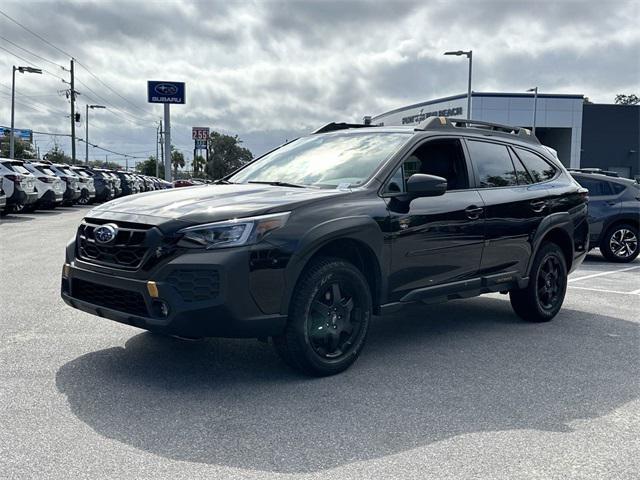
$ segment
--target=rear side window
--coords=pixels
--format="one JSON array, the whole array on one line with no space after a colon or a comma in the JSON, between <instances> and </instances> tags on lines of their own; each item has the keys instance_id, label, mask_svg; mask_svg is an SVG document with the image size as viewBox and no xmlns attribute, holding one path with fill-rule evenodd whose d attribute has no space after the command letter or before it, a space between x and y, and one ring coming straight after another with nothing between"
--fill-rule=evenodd
<instances>
[{"instance_id":1,"label":"rear side window","mask_svg":"<svg viewBox=\"0 0 640 480\"><path fill-rule=\"evenodd\" d=\"M616 183L611 183L610 185L613 189L614 193L617 194L622 193L626 188L624 185Z\"/></svg>"},{"instance_id":2,"label":"rear side window","mask_svg":"<svg viewBox=\"0 0 640 480\"><path fill-rule=\"evenodd\" d=\"M492 143L469 140L467 143L472 161L476 166L479 175L480 187L485 188L500 187L517 185L517 179L515 170L509 153L506 146Z\"/></svg>"},{"instance_id":3,"label":"rear side window","mask_svg":"<svg viewBox=\"0 0 640 480\"><path fill-rule=\"evenodd\" d=\"M29 170L26 169L23 165L17 164L11 164L11 167L15 172L23 174L30 174Z\"/></svg>"},{"instance_id":4,"label":"rear side window","mask_svg":"<svg viewBox=\"0 0 640 480\"><path fill-rule=\"evenodd\" d=\"M577 179L581 186L589 190L589 194L592 196L604 196L612 194L610 187L610 183L605 181L601 181L594 179L581 177Z\"/></svg>"},{"instance_id":5,"label":"rear side window","mask_svg":"<svg viewBox=\"0 0 640 480\"><path fill-rule=\"evenodd\" d=\"M518 156L528 171L535 183L546 181L552 179L556 173L556 168L551 165L539 156L526 150L516 147L515 149Z\"/></svg>"}]
</instances>

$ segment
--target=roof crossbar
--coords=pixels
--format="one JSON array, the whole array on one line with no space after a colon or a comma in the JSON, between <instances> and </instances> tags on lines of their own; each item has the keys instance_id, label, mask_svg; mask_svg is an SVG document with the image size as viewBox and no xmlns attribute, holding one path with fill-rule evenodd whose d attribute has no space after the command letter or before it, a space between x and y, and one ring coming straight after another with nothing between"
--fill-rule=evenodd
<instances>
[{"instance_id":1,"label":"roof crossbar","mask_svg":"<svg viewBox=\"0 0 640 480\"><path fill-rule=\"evenodd\" d=\"M515 135L526 141L540 144L539 140L528 128L511 126L490 122L467 119L440 117L430 117L417 126L415 130L433 130L442 129L471 128L485 130L502 134Z\"/></svg>"},{"instance_id":2,"label":"roof crossbar","mask_svg":"<svg viewBox=\"0 0 640 480\"><path fill-rule=\"evenodd\" d=\"M323 126L312 132L312 134L316 134L323 133L340 130L354 128L366 128L373 127L373 125L358 124L354 124L342 122L342 123L331 122Z\"/></svg>"}]
</instances>

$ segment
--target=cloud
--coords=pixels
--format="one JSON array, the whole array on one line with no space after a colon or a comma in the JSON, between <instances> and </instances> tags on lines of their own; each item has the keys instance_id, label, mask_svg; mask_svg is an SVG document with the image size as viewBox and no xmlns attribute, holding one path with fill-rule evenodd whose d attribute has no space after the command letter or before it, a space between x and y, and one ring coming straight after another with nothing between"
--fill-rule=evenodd
<instances>
[{"instance_id":1,"label":"cloud","mask_svg":"<svg viewBox=\"0 0 640 480\"><path fill-rule=\"evenodd\" d=\"M637 28L640 4L632 1L607 2L593 1L534 2L484 1L297 1L137 2L5 2L1 9L82 62L77 69L78 109L84 114L85 103L105 103L110 110L91 113L91 141L114 150L155 152L155 131L162 107L146 104L146 79L182 80L187 83L188 105L171 107L174 143L191 155L190 127L206 125L223 132L240 135L251 150L259 153L332 120L353 121L410 103L466 91L466 58L441 56L446 49L474 49L474 91L521 91L537 84L542 91L582 93L599 102L611 102L617 92L637 93L640 77L640 32ZM55 75L18 75L16 125L44 131L69 131L68 100L59 92L67 88L58 77L68 78L68 73L0 39L0 45ZM0 15L0 35L33 52L66 67L69 58ZM9 123L10 66L24 62L0 51L0 124ZM45 149L53 140L41 137ZM61 138L61 145L68 151L68 140ZM105 87L94 74L120 95Z\"/></svg>"}]
</instances>

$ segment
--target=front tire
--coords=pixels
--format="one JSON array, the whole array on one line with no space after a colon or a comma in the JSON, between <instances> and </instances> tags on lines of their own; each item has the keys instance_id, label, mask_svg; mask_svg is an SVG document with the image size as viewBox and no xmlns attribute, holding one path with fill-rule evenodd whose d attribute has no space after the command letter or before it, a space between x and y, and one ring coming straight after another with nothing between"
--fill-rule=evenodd
<instances>
[{"instance_id":1,"label":"front tire","mask_svg":"<svg viewBox=\"0 0 640 480\"><path fill-rule=\"evenodd\" d=\"M325 376L337 374L347 369L358 357L364 345L372 312L372 297L367 281L361 272L352 264L341 259L328 257L315 260L304 270L294 290L290 306L288 320L283 334L272 338L276 351L285 362L296 370L311 376Z\"/></svg>"},{"instance_id":2,"label":"front tire","mask_svg":"<svg viewBox=\"0 0 640 480\"><path fill-rule=\"evenodd\" d=\"M557 244L549 242L542 245L536 255L531 270L530 278L527 287L510 291L510 301L515 313L525 320L532 322L546 322L552 320L557 314L562 306L566 292L567 284L567 270L566 261L562 250Z\"/></svg>"},{"instance_id":3,"label":"front tire","mask_svg":"<svg viewBox=\"0 0 640 480\"><path fill-rule=\"evenodd\" d=\"M619 263L627 263L633 261L638 255L640 251L638 244L639 233L637 228L629 224L620 224L612 227L607 231L602 240L600 246L600 251L607 260Z\"/></svg>"}]
</instances>

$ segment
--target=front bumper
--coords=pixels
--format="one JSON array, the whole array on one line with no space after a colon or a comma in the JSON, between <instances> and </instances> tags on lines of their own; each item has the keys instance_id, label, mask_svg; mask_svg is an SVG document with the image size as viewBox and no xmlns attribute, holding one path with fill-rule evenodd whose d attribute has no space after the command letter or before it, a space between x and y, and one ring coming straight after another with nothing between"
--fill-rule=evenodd
<instances>
[{"instance_id":1,"label":"front bumper","mask_svg":"<svg viewBox=\"0 0 640 480\"><path fill-rule=\"evenodd\" d=\"M151 331L188 337L216 337L249 338L272 336L283 332L287 317L280 314L266 314L262 312L249 291L249 252L236 249L225 251L189 253L178 256L142 275L131 273L114 274L113 270L89 264L75 258L66 264L62 282L61 294L64 301L73 307L98 316ZM154 281L157 288L157 299L151 296L147 285L147 281ZM159 300L168 305L168 315L162 315ZM212 288L211 278L217 279L218 288ZM197 278L204 279L205 284L198 284Z\"/></svg>"}]
</instances>

